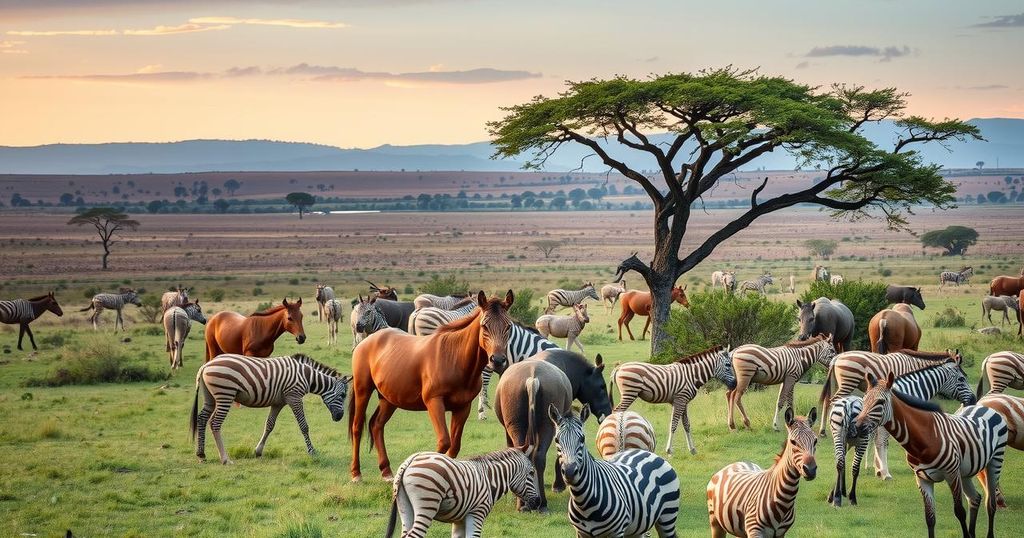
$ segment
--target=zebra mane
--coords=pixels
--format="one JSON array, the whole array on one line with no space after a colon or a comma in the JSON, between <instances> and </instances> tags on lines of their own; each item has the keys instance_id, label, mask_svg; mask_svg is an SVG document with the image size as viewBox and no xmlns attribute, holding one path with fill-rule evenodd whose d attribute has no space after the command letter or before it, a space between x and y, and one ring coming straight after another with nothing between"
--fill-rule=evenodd
<instances>
[{"instance_id":1,"label":"zebra mane","mask_svg":"<svg viewBox=\"0 0 1024 538\"><path fill-rule=\"evenodd\" d=\"M890 390L897 399L913 408L934 413L944 413L941 407L936 403L924 400L918 398L895 389Z\"/></svg>"},{"instance_id":2,"label":"zebra mane","mask_svg":"<svg viewBox=\"0 0 1024 538\"><path fill-rule=\"evenodd\" d=\"M283 304L279 304L265 310L257 312L250 314L250 316L267 316L275 314L286 308Z\"/></svg>"},{"instance_id":3,"label":"zebra mane","mask_svg":"<svg viewBox=\"0 0 1024 538\"><path fill-rule=\"evenodd\" d=\"M319 362L304 354L299 353L292 356L291 358L297 362L307 365L319 372L327 374L334 377L338 377L339 375L338 371L332 367L331 367Z\"/></svg>"},{"instance_id":4,"label":"zebra mane","mask_svg":"<svg viewBox=\"0 0 1024 538\"><path fill-rule=\"evenodd\" d=\"M794 340L786 343L783 347L792 348L800 348L810 346L823 340L827 337L823 335L819 335L812 337L805 340Z\"/></svg>"},{"instance_id":5,"label":"zebra mane","mask_svg":"<svg viewBox=\"0 0 1024 538\"><path fill-rule=\"evenodd\" d=\"M450 310L455 310L465 306L476 301L476 298L467 296L461 299L456 303L452 307Z\"/></svg>"},{"instance_id":6,"label":"zebra mane","mask_svg":"<svg viewBox=\"0 0 1024 538\"><path fill-rule=\"evenodd\" d=\"M34 302L46 299L49 297L49 294L45 294L39 296L26 299L26 300L30 302Z\"/></svg>"},{"instance_id":7,"label":"zebra mane","mask_svg":"<svg viewBox=\"0 0 1024 538\"><path fill-rule=\"evenodd\" d=\"M519 321L513 318L512 323L520 328L536 335L540 334L539 330L535 327L526 325Z\"/></svg>"},{"instance_id":8,"label":"zebra mane","mask_svg":"<svg viewBox=\"0 0 1024 538\"><path fill-rule=\"evenodd\" d=\"M948 352L930 352L905 349L901 349L896 352L925 360L945 362L954 358L955 357Z\"/></svg>"},{"instance_id":9,"label":"zebra mane","mask_svg":"<svg viewBox=\"0 0 1024 538\"><path fill-rule=\"evenodd\" d=\"M716 354L724 348L721 344L689 356L680 358L675 360L674 363L689 364L704 359L707 355Z\"/></svg>"},{"instance_id":10,"label":"zebra mane","mask_svg":"<svg viewBox=\"0 0 1024 538\"><path fill-rule=\"evenodd\" d=\"M506 449L498 450L486 453L471 457L466 461L486 463L503 460L505 455L508 453L509 449L507 447Z\"/></svg>"}]
</instances>

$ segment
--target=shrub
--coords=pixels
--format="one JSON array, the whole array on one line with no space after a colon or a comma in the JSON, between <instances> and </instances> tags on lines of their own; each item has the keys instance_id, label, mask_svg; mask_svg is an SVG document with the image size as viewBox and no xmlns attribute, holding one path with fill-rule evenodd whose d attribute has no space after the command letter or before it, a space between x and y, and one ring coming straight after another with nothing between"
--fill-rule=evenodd
<instances>
[{"instance_id":1,"label":"shrub","mask_svg":"<svg viewBox=\"0 0 1024 538\"><path fill-rule=\"evenodd\" d=\"M513 318L527 326L532 327L540 315L540 307L534 304L535 291L530 288L519 289L514 291L515 296L515 300L509 311L509 313Z\"/></svg>"},{"instance_id":2,"label":"shrub","mask_svg":"<svg viewBox=\"0 0 1024 538\"><path fill-rule=\"evenodd\" d=\"M145 321L152 323L159 323L163 313L161 303L161 298L155 295L147 295L142 298L142 305L139 307L139 311Z\"/></svg>"},{"instance_id":3,"label":"shrub","mask_svg":"<svg viewBox=\"0 0 1024 538\"><path fill-rule=\"evenodd\" d=\"M963 314L957 309L948 306L946 309L936 315L933 321L933 326L937 328L953 328L964 327L966 324Z\"/></svg>"},{"instance_id":4,"label":"shrub","mask_svg":"<svg viewBox=\"0 0 1024 538\"><path fill-rule=\"evenodd\" d=\"M859 280L849 280L840 285L833 286L830 282L815 281L806 292L800 297L803 302L812 302L821 297L825 297L843 302L853 313L855 324L854 332L850 348L864 350L870 349L867 326L871 318L879 311L887 308L888 304L885 298L886 285L878 282L866 282Z\"/></svg>"},{"instance_id":5,"label":"shrub","mask_svg":"<svg viewBox=\"0 0 1024 538\"><path fill-rule=\"evenodd\" d=\"M263 289L260 287L254 287L252 291L252 295L255 296L259 296L263 294Z\"/></svg>"},{"instance_id":6,"label":"shrub","mask_svg":"<svg viewBox=\"0 0 1024 538\"><path fill-rule=\"evenodd\" d=\"M460 280L455 274L449 274L443 278L437 274L433 274L428 282L421 286L420 291L421 294L431 294L441 296L446 296L454 294L464 294L470 291L470 286L468 282Z\"/></svg>"},{"instance_id":7,"label":"shrub","mask_svg":"<svg viewBox=\"0 0 1024 538\"><path fill-rule=\"evenodd\" d=\"M653 362L668 363L679 356L693 354L717 345L728 345L735 347L743 344L754 343L765 346L778 346L790 340L796 329L795 305L772 301L758 294L733 295L720 290L689 295L690 309L673 309L665 328L671 339L669 351L654 357Z\"/></svg>"},{"instance_id":8,"label":"shrub","mask_svg":"<svg viewBox=\"0 0 1024 538\"><path fill-rule=\"evenodd\" d=\"M169 378L169 371L154 370L143 364L134 362L134 355L130 354L127 348L111 340L99 337L91 337L83 339L76 344L63 349L58 358L61 364L43 377L29 379L24 382L24 386L56 386L107 383L121 383L145 381L163 381Z\"/></svg>"},{"instance_id":9,"label":"shrub","mask_svg":"<svg viewBox=\"0 0 1024 538\"><path fill-rule=\"evenodd\" d=\"M224 289L218 288L210 290L209 294L210 296L210 300L214 302L219 302L223 301L226 293Z\"/></svg>"}]
</instances>

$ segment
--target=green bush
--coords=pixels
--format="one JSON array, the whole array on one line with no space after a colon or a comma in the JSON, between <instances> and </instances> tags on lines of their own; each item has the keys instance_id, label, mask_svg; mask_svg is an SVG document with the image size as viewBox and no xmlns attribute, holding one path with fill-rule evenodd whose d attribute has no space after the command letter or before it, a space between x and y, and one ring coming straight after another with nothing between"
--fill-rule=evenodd
<instances>
[{"instance_id":1,"label":"green bush","mask_svg":"<svg viewBox=\"0 0 1024 538\"><path fill-rule=\"evenodd\" d=\"M214 302L222 302L226 294L225 290L220 288L216 288L209 291L210 300Z\"/></svg>"},{"instance_id":2,"label":"green bush","mask_svg":"<svg viewBox=\"0 0 1024 538\"><path fill-rule=\"evenodd\" d=\"M420 291L421 294L430 294L440 296L446 296L454 294L464 294L471 291L469 283L461 280L454 274L449 274L443 278L437 274L433 274L428 282L421 286Z\"/></svg>"},{"instance_id":3,"label":"green bush","mask_svg":"<svg viewBox=\"0 0 1024 538\"><path fill-rule=\"evenodd\" d=\"M26 380L23 386L49 386L82 385L102 383L121 383L145 381L164 381L170 377L169 371L152 369L146 365L135 361L134 355L127 348L108 338L98 337L89 337L83 339L76 344L65 348L58 357L60 365L45 376Z\"/></svg>"},{"instance_id":4,"label":"green bush","mask_svg":"<svg viewBox=\"0 0 1024 538\"><path fill-rule=\"evenodd\" d=\"M882 283L849 280L835 286L828 282L818 281L813 283L800 299L805 302L812 302L821 297L825 297L843 302L853 313L855 324L854 332L851 344L852 349L866 350L870 349L867 326L871 318L878 312L888 307L888 303L885 298L886 285Z\"/></svg>"},{"instance_id":5,"label":"green bush","mask_svg":"<svg viewBox=\"0 0 1024 538\"><path fill-rule=\"evenodd\" d=\"M153 295L144 295L141 300L142 305L139 307L139 311L143 319L150 323L158 323L161 321L163 312L161 302L161 298L154 294Z\"/></svg>"},{"instance_id":6,"label":"green bush","mask_svg":"<svg viewBox=\"0 0 1024 538\"><path fill-rule=\"evenodd\" d=\"M963 314L957 309L948 306L946 309L936 315L933 321L933 326L937 328L954 328L965 327L966 323Z\"/></svg>"},{"instance_id":7,"label":"green bush","mask_svg":"<svg viewBox=\"0 0 1024 538\"><path fill-rule=\"evenodd\" d=\"M653 362L664 363L670 362L680 356L694 354L716 345L729 345L733 347L750 343L766 346L777 346L791 340L796 330L796 319L795 305L772 301L758 294L733 295L720 290L687 295L691 306L687 309L673 309L665 328L671 339L670 350L653 358Z\"/></svg>"},{"instance_id":8,"label":"green bush","mask_svg":"<svg viewBox=\"0 0 1024 538\"><path fill-rule=\"evenodd\" d=\"M527 326L532 327L540 315L540 307L533 304L535 296L534 290L530 288L519 289L514 291L515 299L513 304L509 311L509 313L513 318Z\"/></svg>"}]
</instances>

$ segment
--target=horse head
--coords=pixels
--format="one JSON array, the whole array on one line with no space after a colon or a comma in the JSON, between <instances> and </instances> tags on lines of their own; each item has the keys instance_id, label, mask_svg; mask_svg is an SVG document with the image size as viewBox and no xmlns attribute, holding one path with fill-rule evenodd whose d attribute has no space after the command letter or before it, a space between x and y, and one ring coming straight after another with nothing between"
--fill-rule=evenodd
<instances>
[{"instance_id":1,"label":"horse head","mask_svg":"<svg viewBox=\"0 0 1024 538\"><path fill-rule=\"evenodd\" d=\"M55 297L55 293L52 291L50 291L46 298L48 300L47 304L46 309L59 317L62 317L63 313L62 309L58 303Z\"/></svg>"},{"instance_id":2,"label":"horse head","mask_svg":"<svg viewBox=\"0 0 1024 538\"><path fill-rule=\"evenodd\" d=\"M286 297L282 303L286 311L286 318L284 324L285 331L295 335L298 344L304 344L306 337L302 321L304 316L301 309L302 301L300 297L295 303L289 303Z\"/></svg>"},{"instance_id":3,"label":"horse head","mask_svg":"<svg viewBox=\"0 0 1024 538\"><path fill-rule=\"evenodd\" d=\"M672 300L685 307L689 308L690 304L687 297L685 291L688 286L684 284L682 287L673 287L671 296Z\"/></svg>"},{"instance_id":4,"label":"horse head","mask_svg":"<svg viewBox=\"0 0 1024 538\"><path fill-rule=\"evenodd\" d=\"M514 293L510 288L503 300L495 298L488 299L486 295L482 290L478 293L477 300L478 305L481 309L479 338L478 345L488 356L488 367L498 374L502 373L508 365L507 352L507 345L513 323L508 311L514 301Z\"/></svg>"}]
</instances>

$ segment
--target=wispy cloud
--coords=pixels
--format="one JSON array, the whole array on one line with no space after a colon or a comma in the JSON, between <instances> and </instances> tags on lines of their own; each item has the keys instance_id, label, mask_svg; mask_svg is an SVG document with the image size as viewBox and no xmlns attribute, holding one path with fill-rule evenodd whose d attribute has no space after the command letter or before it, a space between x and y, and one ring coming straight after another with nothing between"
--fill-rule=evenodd
<instances>
[{"instance_id":1,"label":"wispy cloud","mask_svg":"<svg viewBox=\"0 0 1024 538\"><path fill-rule=\"evenodd\" d=\"M345 28L350 26L344 23L318 20L283 18L283 19L240 18L234 17L199 17L190 19L189 23L202 24L225 25L252 25L281 26L295 28L303 28L326 29Z\"/></svg>"},{"instance_id":2,"label":"wispy cloud","mask_svg":"<svg viewBox=\"0 0 1024 538\"><path fill-rule=\"evenodd\" d=\"M131 29L123 31L123 35L136 36L153 36L168 35L200 32L230 29L230 25L223 24L215 25L205 25L189 22L189 23L173 26L166 26L162 25L149 29Z\"/></svg>"},{"instance_id":3,"label":"wispy cloud","mask_svg":"<svg viewBox=\"0 0 1024 538\"><path fill-rule=\"evenodd\" d=\"M377 80L397 82L419 82L449 84L480 84L504 82L542 77L542 74L521 70L504 70L492 68L480 68L468 70L451 70L447 71L436 69L419 72L396 73L384 72L371 72L349 67L322 66L303 63L286 68L273 69L269 74L277 74L307 76L319 81L350 82L365 80Z\"/></svg>"},{"instance_id":4,"label":"wispy cloud","mask_svg":"<svg viewBox=\"0 0 1024 538\"><path fill-rule=\"evenodd\" d=\"M182 34L230 29L237 25L248 25L277 26L302 29L334 29L348 27L345 23L328 21L304 19L270 19L226 17L200 17L190 19L187 23L176 25L159 25L153 28L145 29L103 30L15 30L7 31L7 35L18 36L159 36Z\"/></svg>"},{"instance_id":5,"label":"wispy cloud","mask_svg":"<svg viewBox=\"0 0 1024 538\"><path fill-rule=\"evenodd\" d=\"M807 61L802 61L797 64L796 63L795 69L805 69L809 67L810 63Z\"/></svg>"},{"instance_id":6,"label":"wispy cloud","mask_svg":"<svg viewBox=\"0 0 1024 538\"><path fill-rule=\"evenodd\" d=\"M143 72L116 74L94 74L72 75L33 75L21 77L25 79L38 80L69 80L103 82L186 82L214 78L214 74L186 71L171 71Z\"/></svg>"},{"instance_id":7,"label":"wispy cloud","mask_svg":"<svg viewBox=\"0 0 1024 538\"><path fill-rule=\"evenodd\" d=\"M1024 27L1024 13L1020 13L1022 14L997 16L987 21L973 25L974 27L989 28L1003 28Z\"/></svg>"},{"instance_id":8,"label":"wispy cloud","mask_svg":"<svg viewBox=\"0 0 1024 538\"><path fill-rule=\"evenodd\" d=\"M29 51L20 47L26 43L24 41L10 40L0 40L0 52L7 54L27 54Z\"/></svg>"},{"instance_id":9,"label":"wispy cloud","mask_svg":"<svg viewBox=\"0 0 1024 538\"><path fill-rule=\"evenodd\" d=\"M960 86L956 86L956 89L962 90L981 91L989 91L1007 89L1010 87L1002 84L991 84L987 85L966 86L964 87Z\"/></svg>"},{"instance_id":10,"label":"wispy cloud","mask_svg":"<svg viewBox=\"0 0 1024 538\"><path fill-rule=\"evenodd\" d=\"M804 56L809 57L824 57L839 56L862 57L877 57L884 62L890 61L894 58L904 57L910 55L912 51L909 46L900 46L877 47L858 45L836 45L832 46L814 47Z\"/></svg>"},{"instance_id":11,"label":"wispy cloud","mask_svg":"<svg viewBox=\"0 0 1024 538\"><path fill-rule=\"evenodd\" d=\"M120 34L117 30L59 30L37 31L31 30L19 31L14 30L6 31L7 35L20 36L112 36Z\"/></svg>"}]
</instances>

